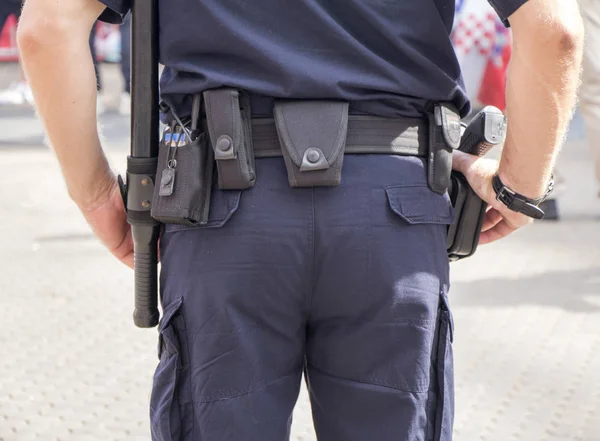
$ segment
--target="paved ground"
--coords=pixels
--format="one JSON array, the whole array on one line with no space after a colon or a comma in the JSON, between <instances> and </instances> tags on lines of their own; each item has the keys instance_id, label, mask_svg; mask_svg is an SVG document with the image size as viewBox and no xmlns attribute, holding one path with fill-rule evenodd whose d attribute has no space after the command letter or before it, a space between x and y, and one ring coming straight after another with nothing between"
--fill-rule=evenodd
<instances>
[{"instance_id":1,"label":"paved ground","mask_svg":"<svg viewBox=\"0 0 600 441\"><path fill-rule=\"evenodd\" d=\"M151 376L156 363L156 330L137 330L132 323L132 274L112 259L92 237L84 221L67 198L53 154L43 146L42 130L30 109L0 109L0 191L1 267L0 294L3 327L0 343L0 441L76 441L149 440L147 409ZM600 441L600 202L595 198L592 170L578 119L560 162L569 186L560 198L564 219L561 223L539 223L497 244L481 248L475 258L452 265L453 290L451 296L456 325L455 350L457 377L456 440L461 441ZM123 171L128 143L128 122L112 112L102 118L107 148L115 168ZM314 440L307 401L304 392L297 407L293 441ZM0 86L14 76L14 67L0 65ZM116 76L111 67L105 74Z\"/></svg>"}]
</instances>

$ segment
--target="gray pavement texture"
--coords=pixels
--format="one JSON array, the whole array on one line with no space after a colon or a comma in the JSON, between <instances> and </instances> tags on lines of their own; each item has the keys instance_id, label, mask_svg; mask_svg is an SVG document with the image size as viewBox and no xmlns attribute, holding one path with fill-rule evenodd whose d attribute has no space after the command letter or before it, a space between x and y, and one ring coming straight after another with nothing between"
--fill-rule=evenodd
<instances>
[{"instance_id":1,"label":"gray pavement texture","mask_svg":"<svg viewBox=\"0 0 600 441\"><path fill-rule=\"evenodd\" d=\"M0 341L0 441L100 441L149 440L148 405L152 374L156 364L156 330L139 330L132 325L132 274L103 250L68 197L53 153L43 145L43 129L30 108L0 108L0 230L5 232L0 237L0 309L3 313ZM452 265L452 306L455 319L456 411L455 438L460 441L600 441L600 203L580 120L576 118L559 163L568 185L559 198L563 221L537 223L498 243L480 248L475 257ZM128 147L128 121L111 112L101 118L108 155L116 170L123 171ZM315 440L306 393L303 389L297 405L293 429L293 441ZM15 74L14 66L0 66L0 86ZM104 66L106 75L118 83L116 67Z\"/></svg>"}]
</instances>

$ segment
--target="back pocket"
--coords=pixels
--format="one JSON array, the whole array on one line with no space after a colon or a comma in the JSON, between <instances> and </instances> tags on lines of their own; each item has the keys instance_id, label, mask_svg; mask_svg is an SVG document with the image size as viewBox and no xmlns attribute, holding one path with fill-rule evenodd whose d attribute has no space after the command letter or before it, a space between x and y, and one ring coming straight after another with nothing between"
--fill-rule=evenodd
<instances>
[{"instance_id":1,"label":"back pocket","mask_svg":"<svg viewBox=\"0 0 600 441\"><path fill-rule=\"evenodd\" d=\"M410 224L421 224L425 223L442 224L452 224L454 221L454 210L448 194L441 194L434 192L426 185L420 185L418 186L393 186L385 188L389 205L392 211L406 222Z\"/></svg>"}]
</instances>

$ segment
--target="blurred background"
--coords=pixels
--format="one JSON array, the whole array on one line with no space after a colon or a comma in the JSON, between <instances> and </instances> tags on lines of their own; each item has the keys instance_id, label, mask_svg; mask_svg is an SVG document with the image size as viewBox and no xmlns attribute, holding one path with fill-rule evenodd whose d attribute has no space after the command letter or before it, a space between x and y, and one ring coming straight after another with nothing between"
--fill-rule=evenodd
<instances>
[{"instance_id":1,"label":"blurred background","mask_svg":"<svg viewBox=\"0 0 600 441\"><path fill-rule=\"evenodd\" d=\"M0 441L85 441L149 440L148 405L153 371L156 365L157 331L135 329L131 317L133 306L132 273L110 256L96 240L67 195L56 160L46 144L43 129L32 106L31 95L20 72L14 39L15 17L8 18L0 36L0 168L0 269L0 306L4 314L0 345ZM559 161L560 185L555 195L556 217L536 223L495 244L481 247L474 257L452 265L452 304L455 322L456 412L455 439L459 441L600 441L600 199L583 121L577 112ZM460 2L453 38L468 88L477 107L492 104L502 108L506 65L510 56L510 35L483 0L464 0ZM116 171L123 172L129 147L129 106L126 67L120 63L128 29L100 24L91 43L98 59L101 90L98 107L105 148ZM303 390L295 414L292 440L314 440L308 400Z\"/></svg>"}]
</instances>

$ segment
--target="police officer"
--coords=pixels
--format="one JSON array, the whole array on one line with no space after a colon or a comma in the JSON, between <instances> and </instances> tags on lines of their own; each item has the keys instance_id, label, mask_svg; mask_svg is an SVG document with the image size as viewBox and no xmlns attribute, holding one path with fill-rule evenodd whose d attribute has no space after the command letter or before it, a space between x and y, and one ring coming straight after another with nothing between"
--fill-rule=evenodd
<instances>
[{"instance_id":1,"label":"police officer","mask_svg":"<svg viewBox=\"0 0 600 441\"><path fill-rule=\"evenodd\" d=\"M166 66L160 83L165 122L189 117L194 93L237 90L249 96L252 114L253 141L256 159L250 174L256 181L243 191L221 182L213 189L208 223L191 226L166 224L161 239L161 290L160 359L150 400L153 440L287 440L303 371L307 380L316 432L320 441L451 440L453 405L452 322L448 306L449 270L445 245L445 229L453 220L453 211L444 187L446 170L432 170L432 157L439 156L444 169L444 149L423 145L443 138L451 146L456 143L456 113L465 116L470 108L449 38L454 15L454 0L167 0L159 0L160 62ZM480 242L490 243L529 223L549 184L554 161L572 115L581 60L582 28L576 4L570 0L493 0L494 7L515 36L508 86L508 135L500 163L453 152L454 167L465 174L473 188L490 204ZM117 22L129 11L129 0L27 0L18 37L26 70L34 90L38 108L63 171L69 192L100 239L118 259L132 266L132 241L117 183L102 151L95 123L95 78L87 39L95 19ZM206 122L216 156L242 145L240 130L226 136L230 122L240 123L239 106L229 104L218 94L205 97ZM332 185L301 185L317 164L334 181ZM224 164L218 161L219 180L227 180ZM339 157L330 146L345 146L347 154Z\"/></svg>"}]
</instances>

